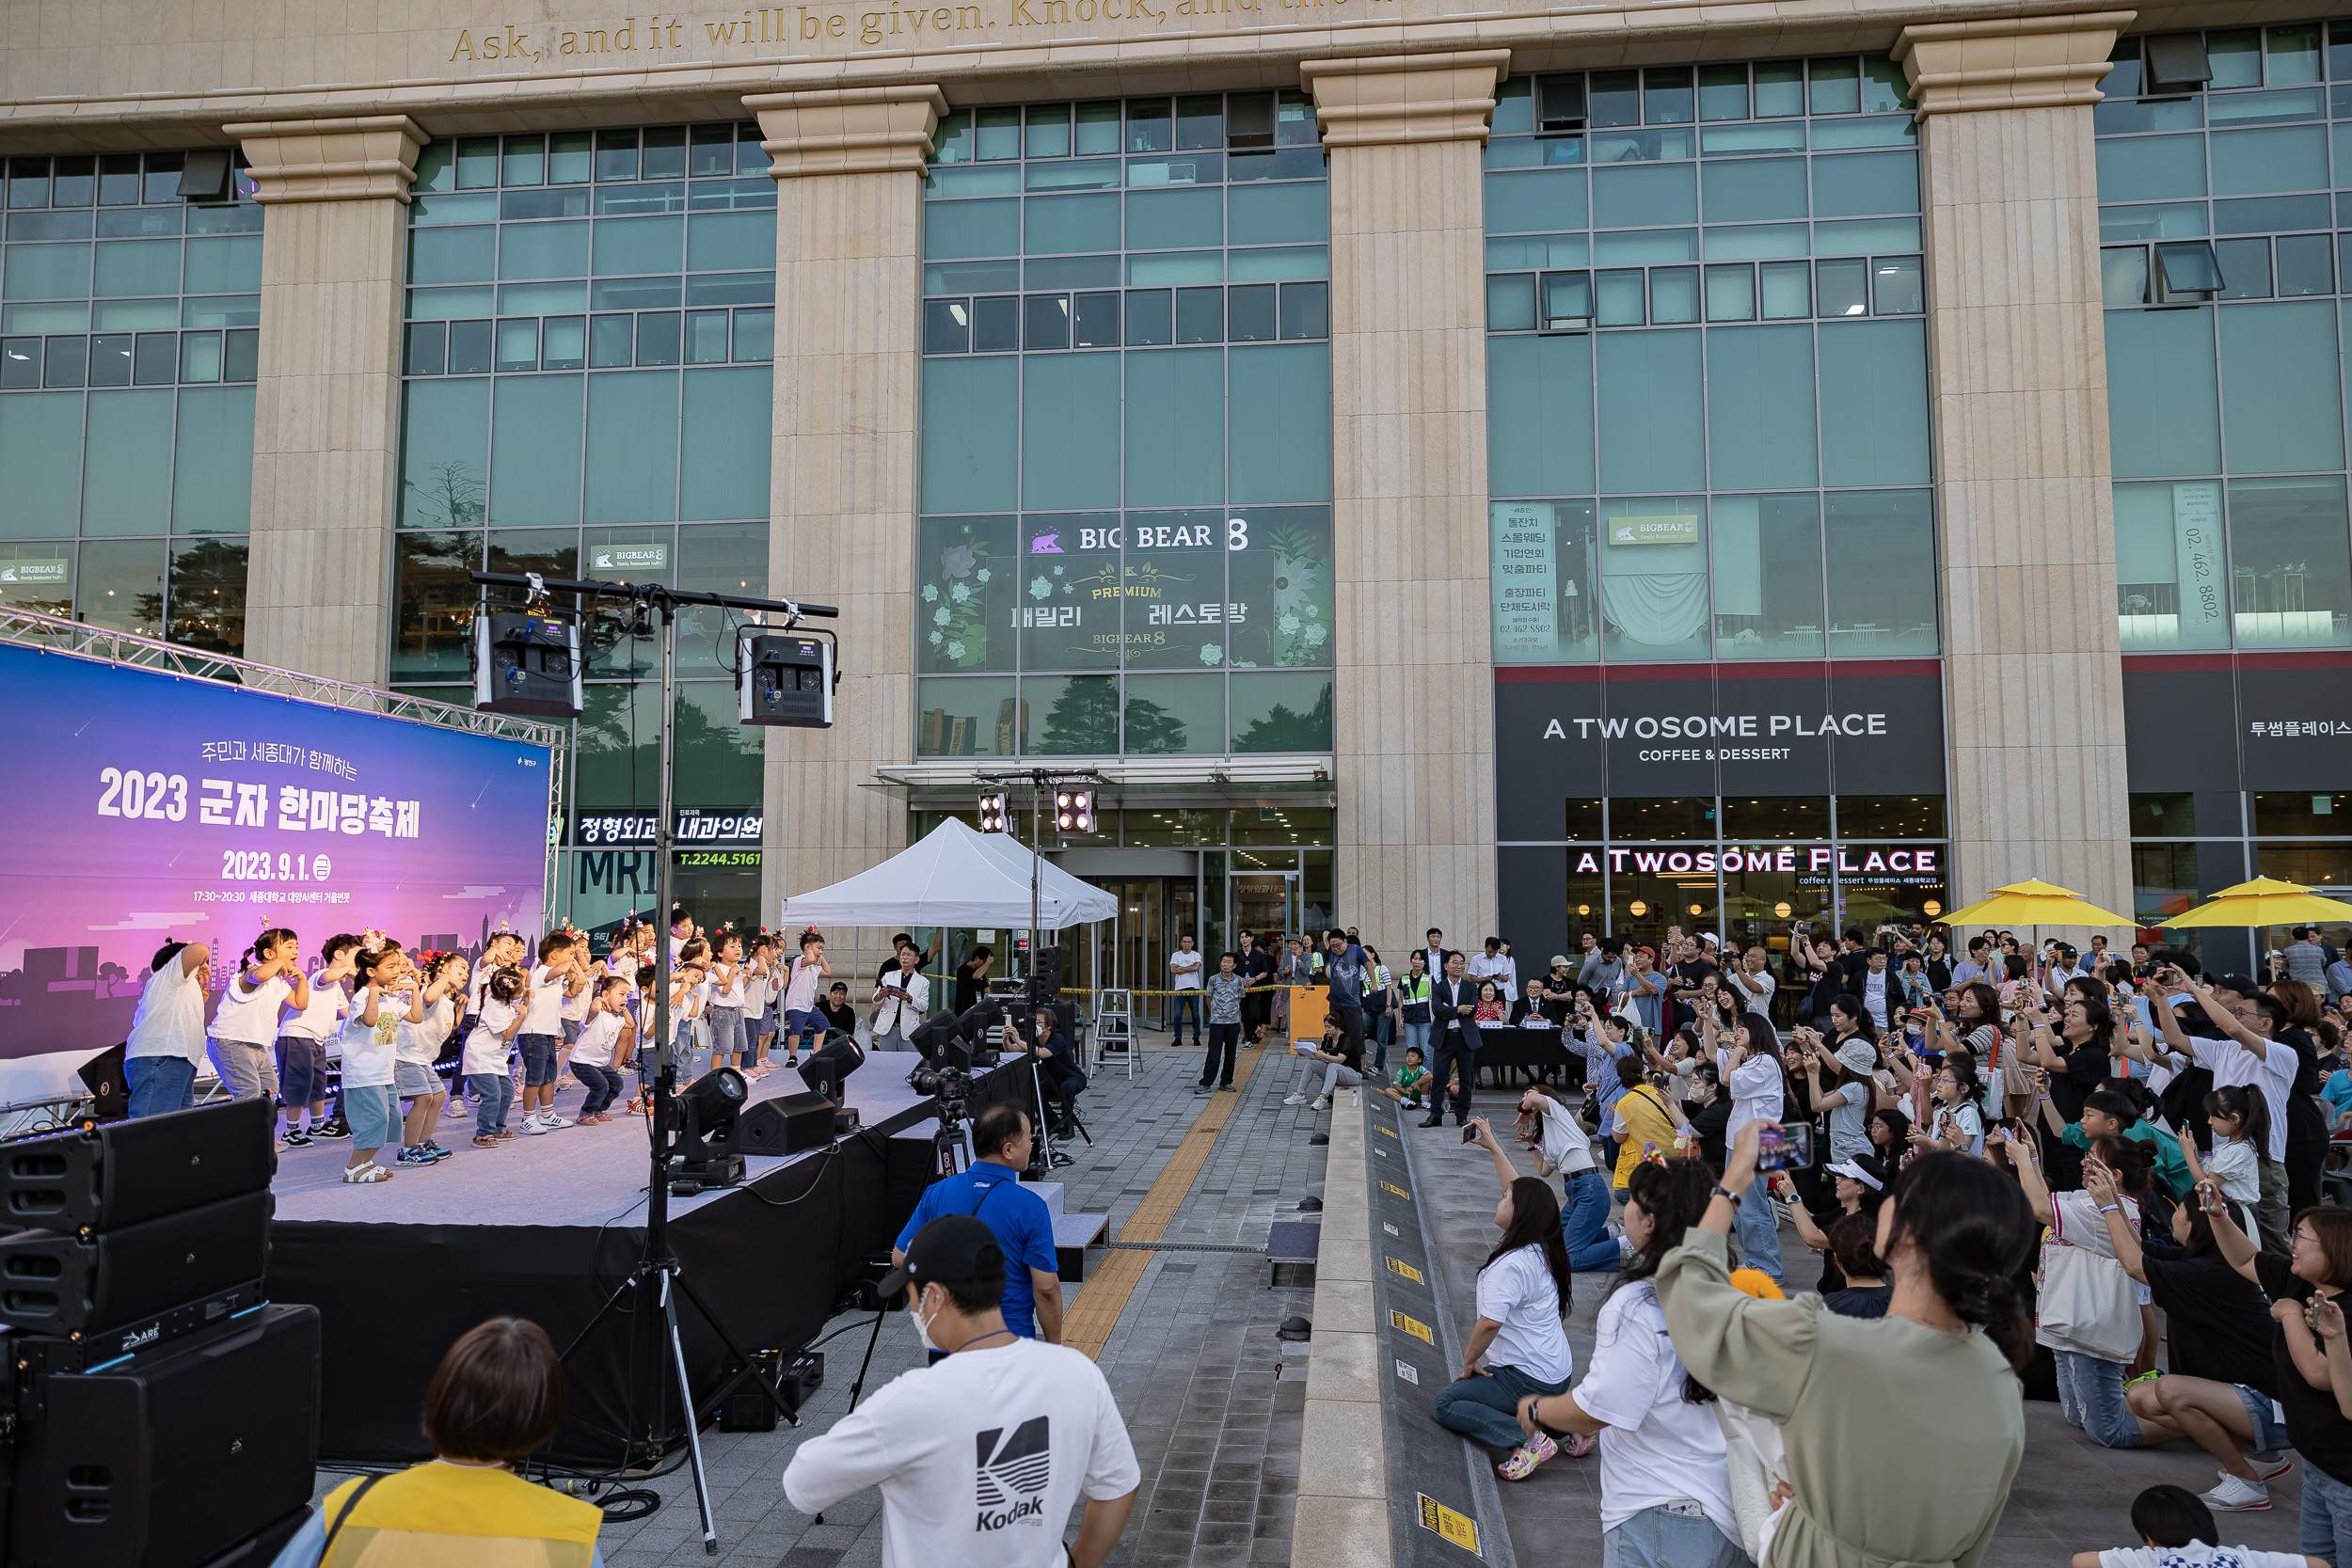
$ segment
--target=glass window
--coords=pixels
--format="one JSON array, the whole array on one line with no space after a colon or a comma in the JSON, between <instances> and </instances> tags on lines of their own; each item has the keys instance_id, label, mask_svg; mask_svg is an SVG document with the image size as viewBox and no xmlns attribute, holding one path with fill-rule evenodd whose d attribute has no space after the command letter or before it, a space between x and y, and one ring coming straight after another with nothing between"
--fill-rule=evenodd
<instances>
[{"instance_id":1,"label":"glass window","mask_svg":"<svg viewBox=\"0 0 2352 1568\"><path fill-rule=\"evenodd\" d=\"M1832 485L1925 483L1931 475L1924 326L1916 322L1825 323L1819 330L1819 372L1823 483Z\"/></svg>"},{"instance_id":2,"label":"glass window","mask_svg":"<svg viewBox=\"0 0 2352 1568\"><path fill-rule=\"evenodd\" d=\"M165 581L169 542L160 539L87 540L79 546L74 619L96 627L151 637L162 636L165 628Z\"/></svg>"},{"instance_id":3,"label":"glass window","mask_svg":"<svg viewBox=\"0 0 2352 1568\"><path fill-rule=\"evenodd\" d=\"M1597 404L1599 414L1600 483L1605 486L1627 491L1660 491L1696 486L1704 481L1701 343L1699 332L1687 330L1600 335L1597 355Z\"/></svg>"},{"instance_id":4,"label":"glass window","mask_svg":"<svg viewBox=\"0 0 2352 1568\"><path fill-rule=\"evenodd\" d=\"M1610 659L1634 662L1708 657L1708 587L1706 503L1700 497L1602 499L1598 517L1605 653Z\"/></svg>"},{"instance_id":5,"label":"glass window","mask_svg":"<svg viewBox=\"0 0 2352 1568\"><path fill-rule=\"evenodd\" d=\"M1236 752L1328 752L1333 744L1333 679L1327 673L1236 673L1230 679L1231 750Z\"/></svg>"},{"instance_id":6,"label":"glass window","mask_svg":"<svg viewBox=\"0 0 2352 1568\"><path fill-rule=\"evenodd\" d=\"M1813 329L1803 325L1711 331L1708 340L1708 436L1709 481L1718 487L1793 487L1817 485L1813 343Z\"/></svg>"},{"instance_id":7,"label":"glass window","mask_svg":"<svg viewBox=\"0 0 2352 1568\"><path fill-rule=\"evenodd\" d=\"M1938 651L1938 626L1933 527L1930 491L1834 492L1827 497L1824 543L1825 558L1838 565L1828 577L1829 645L1832 656L1927 655Z\"/></svg>"},{"instance_id":8,"label":"glass window","mask_svg":"<svg viewBox=\"0 0 2352 1568\"><path fill-rule=\"evenodd\" d=\"M1596 613L1597 568L1594 505L1590 501L1492 502L1490 521L1490 584L1494 660L1499 664L1588 662L1598 657L1598 621Z\"/></svg>"},{"instance_id":9,"label":"glass window","mask_svg":"<svg viewBox=\"0 0 2352 1568\"><path fill-rule=\"evenodd\" d=\"M2258 835L2329 836L2338 837L2352 836L2352 793L2322 791L2318 792L2264 792L2251 795L2252 832Z\"/></svg>"},{"instance_id":10,"label":"glass window","mask_svg":"<svg viewBox=\"0 0 2352 1568\"><path fill-rule=\"evenodd\" d=\"M2344 478L2232 480L2228 485L2233 626L2241 647L2323 647L2345 645L2352 636L2352 515L2347 515Z\"/></svg>"},{"instance_id":11,"label":"glass window","mask_svg":"<svg viewBox=\"0 0 2352 1568\"><path fill-rule=\"evenodd\" d=\"M2344 467L2341 379L2335 334L2336 312L2322 301L2230 306L2218 311L2223 422L2228 467L2233 472L2295 472Z\"/></svg>"},{"instance_id":12,"label":"glass window","mask_svg":"<svg viewBox=\"0 0 2352 1568\"><path fill-rule=\"evenodd\" d=\"M2161 483L2117 483L2114 494L2119 611L2122 646L2127 652L2228 647L2230 633L2225 579L2228 559L2221 511L2221 484L2217 480Z\"/></svg>"},{"instance_id":13,"label":"glass window","mask_svg":"<svg viewBox=\"0 0 2352 1568\"><path fill-rule=\"evenodd\" d=\"M1328 732L1328 698L1239 710L1229 700L1227 671L1331 663L1328 198L1304 98L1258 93L1136 101L1124 106L1125 151L1163 154L1128 165L1123 193L1071 191L1074 184L1121 183L1120 168L1071 164L1070 155L1116 151L1117 103L984 111L942 122L940 173L926 184L928 257L1019 256L997 276L934 266L926 275L921 671L1019 671L1017 686L925 680L923 754L1103 754L1295 749L1296 715ZM1007 164L995 190L1034 194L981 197L955 163Z\"/></svg>"},{"instance_id":14,"label":"glass window","mask_svg":"<svg viewBox=\"0 0 2352 1568\"><path fill-rule=\"evenodd\" d=\"M1824 655L1821 537L1818 496L1811 494L1714 497L1711 501L1714 633L1717 658L1758 659L1820 657Z\"/></svg>"},{"instance_id":15,"label":"glass window","mask_svg":"<svg viewBox=\"0 0 2352 1568\"><path fill-rule=\"evenodd\" d=\"M2219 471L2221 465L2218 388L2212 309L2161 311L2112 310L2106 313L2108 404L2113 471L2119 478Z\"/></svg>"}]
</instances>

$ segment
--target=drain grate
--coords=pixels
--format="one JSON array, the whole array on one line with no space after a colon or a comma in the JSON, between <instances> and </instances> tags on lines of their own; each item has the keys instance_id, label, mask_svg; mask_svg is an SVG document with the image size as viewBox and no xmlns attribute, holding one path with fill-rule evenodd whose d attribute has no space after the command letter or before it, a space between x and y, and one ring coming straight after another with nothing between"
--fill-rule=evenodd
<instances>
[{"instance_id":1,"label":"drain grate","mask_svg":"<svg viewBox=\"0 0 2352 1568\"><path fill-rule=\"evenodd\" d=\"M1103 1243L1108 1249L1155 1251L1220 1253L1247 1255L1263 1257L1264 1247L1239 1244L1164 1242L1114 1242Z\"/></svg>"}]
</instances>

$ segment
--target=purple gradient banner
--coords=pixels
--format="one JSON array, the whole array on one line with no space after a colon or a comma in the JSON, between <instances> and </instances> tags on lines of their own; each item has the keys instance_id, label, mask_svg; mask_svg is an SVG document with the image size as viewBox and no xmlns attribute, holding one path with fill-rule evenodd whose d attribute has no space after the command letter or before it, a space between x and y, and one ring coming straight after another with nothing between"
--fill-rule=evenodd
<instances>
[{"instance_id":1,"label":"purple gradient banner","mask_svg":"<svg viewBox=\"0 0 2352 1568\"><path fill-rule=\"evenodd\" d=\"M376 927L410 946L455 947L473 956L502 925L535 938L542 919L551 757L545 749L58 653L0 644L0 689L8 692L10 766L0 776L0 1060L103 1049L124 1038L154 952L168 939L210 943L218 985L262 927L294 928L309 960L331 935Z\"/></svg>"}]
</instances>

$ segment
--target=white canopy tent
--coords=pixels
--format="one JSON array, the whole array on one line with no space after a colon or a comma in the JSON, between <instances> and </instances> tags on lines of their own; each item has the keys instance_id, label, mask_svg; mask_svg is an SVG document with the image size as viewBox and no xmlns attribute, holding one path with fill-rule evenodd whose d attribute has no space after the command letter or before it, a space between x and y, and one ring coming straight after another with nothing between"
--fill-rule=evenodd
<instances>
[{"instance_id":1,"label":"white canopy tent","mask_svg":"<svg viewBox=\"0 0 2352 1568\"><path fill-rule=\"evenodd\" d=\"M882 863L834 885L787 898L781 911L784 928L866 927L913 928L919 926L1030 928L1033 871L1037 878L1038 928L1049 930L1112 919L1118 909L1116 895L1089 884L1041 859L1007 834L982 834L957 818L949 818L922 840Z\"/></svg>"}]
</instances>

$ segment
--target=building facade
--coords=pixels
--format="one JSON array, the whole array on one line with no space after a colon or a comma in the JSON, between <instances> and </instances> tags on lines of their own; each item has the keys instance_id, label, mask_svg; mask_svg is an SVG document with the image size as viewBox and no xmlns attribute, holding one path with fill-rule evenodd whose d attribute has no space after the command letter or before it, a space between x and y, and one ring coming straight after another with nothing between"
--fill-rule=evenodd
<instances>
[{"instance_id":1,"label":"building facade","mask_svg":"<svg viewBox=\"0 0 2352 1568\"><path fill-rule=\"evenodd\" d=\"M1594 933L1931 917L2023 875L2063 882L2151 926L2249 874L2352 880L2352 715L2335 709L2352 662L2351 360L2352 26L2285 0L2115 9L1915 0L1475 10L1440 0L1008 0L910 11L834 6L617 16L565 0L523 13L211 10L155 0L118 15L41 0L0 54L0 598L341 678L460 695L477 568L610 577L839 605L843 683L828 732L738 727L727 616L682 625L675 726L681 890L707 918L749 919L891 854L999 773L1090 770L1103 781L1095 831L1063 841L1064 864L1121 893L1121 920L1073 959L1087 976L1150 985L1174 939L1344 919L1400 950L1430 924L1541 956ZM564 820L560 909L592 928L650 901L660 689L650 638L598 626Z\"/></svg>"}]
</instances>

